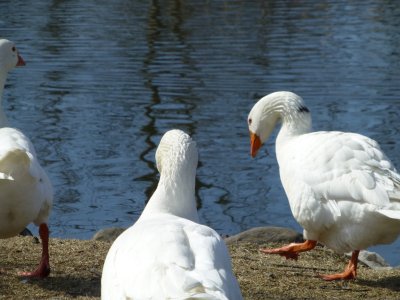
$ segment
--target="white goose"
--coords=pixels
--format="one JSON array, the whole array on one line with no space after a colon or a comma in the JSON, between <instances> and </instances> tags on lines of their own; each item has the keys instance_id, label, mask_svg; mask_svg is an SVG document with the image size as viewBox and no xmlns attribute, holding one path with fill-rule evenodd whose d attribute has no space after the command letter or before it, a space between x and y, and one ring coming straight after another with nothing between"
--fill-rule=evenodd
<instances>
[{"instance_id":1,"label":"white goose","mask_svg":"<svg viewBox=\"0 0 400 300\"><path fill-rule=\"evenodd\" d=\"M21 273L21 275L29 277L47 277L50 271L48 248L48 241L49 233L47 222L52 203L53 196L52 187L49 179L37 160L35 151L33 146L29 140L23 133L16 129L8 127L8 122L5 113L0 105L0 234L0 238L8 238L19 234L29 223L33 222L39 226L39 232L42 242L42 257L38 267L35 271ZM0 104L6 80L7 75L14 67L26 65L15 46L11 41L4 39L0 39Z\"/></svg>"},{"instance_id":2,"label":"white goose","mask_svg":"<svg viewBox=\"0 0 400 300\"><path fill-rule=\"evenodd\" d=\"M400 176L375 141L358 134L333 131L311 132L311 116L301 97L291 92L275 92L264 97L257 102L249 113L248 119L251 141L251 155L254 157L261 146L267 139L278 122L282 123L276 142L276 153L279 166L281 181L287 195L292 213L304 230L305 243L293 244L277 249L261 249L266 254L279 254L288 258L297 259L299 252L310 250L316 246L317 241L340 253L352 251L352 258L343 273L320 276L326 280L349 279L355 278L359 251L373 245L391 243L397 238L400 232Z\"/></svg>"},{"instance_id":3,"label":"white goose","mask_svg":"<svg viewBox=\"0 0 400 300\"><path fill-rule=\"evenodd\" d=\"M169 130L162 138L156 152L156 162L160 175L160 180L156 190L150 199L142 214L135 224L122 233L113 244L109 251L104 264L101 285L101 299L225 299L238 300L242 299L238 283L232 272L230 257L224 242L214 230L206 226L198 224L198 217L195 198L195 176L198 158L196 144L185 132L178 130Z\"/></svg>"}]
</instances>

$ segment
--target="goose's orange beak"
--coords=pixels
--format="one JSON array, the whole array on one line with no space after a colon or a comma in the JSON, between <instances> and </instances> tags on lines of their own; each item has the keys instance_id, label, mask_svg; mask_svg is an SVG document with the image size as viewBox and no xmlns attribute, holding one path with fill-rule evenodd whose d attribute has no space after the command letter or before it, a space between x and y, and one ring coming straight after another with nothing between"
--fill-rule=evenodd
<instances>
[{"instance_id":1,"label":"goose's orange beak","mask_svg":"<svg viewBox=\"0 0 400 300\"><path fill-rule=\"evenodd\" d=\"M21 66L25 66L25 62L22 57L18 54L18 61L16 65L17 67Z\"/></svg>"},{"instance_id":2,"label":"goose's orange beak","mask_svg":"<svg viewBox=\"0 0 400 300\"><path fill-rule=\"evenodd\" d=\"M251 150L250 152L252 157L254 158L256 155L262 144L260 139L255 133L251 132L250 133Z\"/></svg>"}]
</instances>

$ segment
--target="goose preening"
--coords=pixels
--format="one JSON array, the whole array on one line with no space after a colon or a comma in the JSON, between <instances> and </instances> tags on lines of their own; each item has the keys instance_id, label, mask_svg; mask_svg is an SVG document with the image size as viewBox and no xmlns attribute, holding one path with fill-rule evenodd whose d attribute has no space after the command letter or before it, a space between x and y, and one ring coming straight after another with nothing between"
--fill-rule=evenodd
<instances>
[{"instance_id":1,"label":"goose preening","mask_svg":"<svg viewBox=\"0 0 400 300\"><path fill-rule=\"evenodd\" d=\"M400 234L400 176L379 146L377 142L367 137L354 133L330 131L311 132L311 116L301 97L291 92L275 92L264 97L257 102L250 111L248 119L251 141L251 156L255 157L259 149L280 121L281 127L276 140L276 154L279 166L280 178L288 198L293 216L304 229L305 243L295 243L276 249L262 249L261 251L268 254L278 254L291 259L297 259L298 253L313 249L318 241L339 253L352 252L350 261L343 273L328 275L319 275L326 280L351 279L356 277L357 265L359 251L373 245L392 243Z\"/></svg>"},{"instance_id":2,"label":"goose preening","mask_svg":"<svg viewBox=\"0 0 400 300\"><path fill-rule=\"evenodd\" d=\"M195 198L195 180L198 155L196 144L187 134L179 130L169 130L162 138L156 152L156 162L157 168L160 173L160 179L156 190L136 223L121 234L112 245L107 255L103 269L101 285L101 299L238 299L242 299L238 283L232 271L231 262L226 245L219 235L212 229L199 223Z\"/></svg>"},{"instance_id":3,"label":"goose preening","mask_svg":"<svg viewBox=\"0 0 400 300\"><path fill-rule=\"evenodd\" d=\"M24 272L20 274L29 277L46 277L50 272L48 245L49 232L47 222L52 203L53 195L52 187L48 177L45 172L41 167L39 163L33 146L27 137L20 131L14 128L8 127L8 120L1 106L0 107L0 238L8 238L18 235L28 224L32 222L39 227L39 234L42 241L42 256L39 265L35 271L31 272ZM15 67L26 65L12 42L5 39L0 39L0 103L8 72Z\"/></svg>"}]
</instances>

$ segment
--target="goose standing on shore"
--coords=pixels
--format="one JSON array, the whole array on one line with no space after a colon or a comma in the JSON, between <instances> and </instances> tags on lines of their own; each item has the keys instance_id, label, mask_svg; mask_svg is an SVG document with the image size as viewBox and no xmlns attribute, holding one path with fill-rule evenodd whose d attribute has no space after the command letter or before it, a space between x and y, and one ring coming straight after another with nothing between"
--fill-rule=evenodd
<instances>
[{"instance_id":1,"label":"goose standing on shore","mask_svg":"<svg viewBox=\"0 0 400 300\"><path fill-rule=\"evenodd\" d=\"M268 254L278 254L289 259L297 259L299 252L311 250L320 242L339 253L353 251L350 261L343 273L328 275L319 275L326 280L351 279L356 277L359 250L375 245L392 243L400 234L400 177L392 164L374 140L358 134L334 131L311 132L311 116L301 97L291 92L275 92L264 97L257 102L250 111L248 119L251 141L251 156L255 157L259 149L268 138L279 121L282 125L276 140L276 152L281 180L287 196L293 216L304 229L305 243L295 243L276 249L262 249L261 251Z\"/></svg>"},{"instance_id":2,"label":"goose standing on shore","mask_svg":"<svg viewBox=\"0 0 400 300\"><path fill-rule=\"evenodd\" d=\"M103 300L114 299L223 299L238 300L242 299L238 283L232 272L231 262L226 245L219 235L212 229L206 226L198 224L199 220L196 207L195 192L195 180L198 157L196 143L183 131L174 129L165 133L161 140L156 152L156 163L160 178L158 186L137 222L121 234L112 245L108 253L104 264L101 285L101 296Z\"/></svg>"},{"instance_id":3,"label":"goose standing on shore","mask_svg":"<svg viewBox=\"0 0 400 300\"><path fill-rule=\"evenodd\" d=\"M0 39L0 238L8 238L19 234L28 224L32 222L39 227L39 232L42 243L42 256L39 265L35 271L21 273L22 276L31 277L45 277L49 275L50 269L48 247L48 241L49 233L47 222L52 203L53 195L52 187L49 179L45 172L40 166L33 146L27 137L20 131L14 128L8 127L8 120L1 106L1 99L8 72L17 66L23 66L25 63L12 42L5 39Z\"/></svg>"}]
</instances>

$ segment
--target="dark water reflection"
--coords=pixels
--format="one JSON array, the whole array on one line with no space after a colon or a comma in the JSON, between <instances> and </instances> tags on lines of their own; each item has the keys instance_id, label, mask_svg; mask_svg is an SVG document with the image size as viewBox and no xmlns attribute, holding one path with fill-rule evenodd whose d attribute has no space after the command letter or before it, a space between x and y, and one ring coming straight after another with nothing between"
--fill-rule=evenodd
<instances>
[{"instance_id":1,"label":"dark water reflection","mask_svg":"<svg viewBox=\"0 0 400 300\"><path fill-rule=\"evenodd\" d=\"M59 237L88 238L99 228L114 226L128 226L136 220L157 183L157 174L154 163L155 148L162 134L170 128L181 128L194 136L200 149L197 189L201 220L224 234L232 234L254 226L267 225L289 226L301 230L292 217L279 180L272 139L267 145L271 156L261 155L255 160L250 159L246 118L249 109L259 97L276 90L290 90L302 95L313 112L315 128L357 131L376 139L399 168L400 60L400 9L395 1L363 1L359 3L344 1L307 2L299 1L104 1L59 1L27 1L0 2L0 35L16 41L28 65L11 74L5 94L4 106L12 123L31 137L56 188L56 199L51 219L52 235ZM400 241L393 245L377 248L392 264L399 264Z\"/></svg>"}]
</instances>

